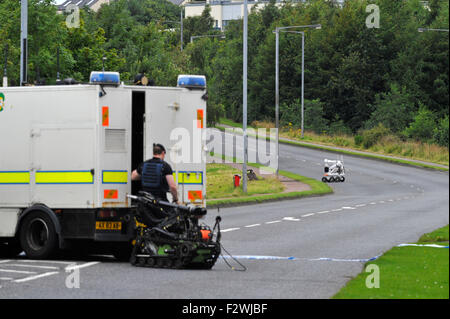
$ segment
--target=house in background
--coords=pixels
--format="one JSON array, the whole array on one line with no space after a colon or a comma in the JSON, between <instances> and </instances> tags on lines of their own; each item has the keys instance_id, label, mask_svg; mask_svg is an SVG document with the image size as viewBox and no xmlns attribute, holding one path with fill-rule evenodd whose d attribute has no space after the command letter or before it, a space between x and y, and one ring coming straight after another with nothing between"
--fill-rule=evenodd
<instances>
[{"instance_id":1,"label":"house in background","mask_svg":"<svg viewBox=\"0 0 450 319\"><path fill-rule=\"evenodd\" d=\"M231 20L235 20L242 19L244 14L244 0L216 0L194 1L184 0L181 5L185 7L185 17L197 16L201 15L206 6L209 5L211 9L211 15L215 22L213 27L224 30ZM248 12L250 12L253 7L258 4L260 9L270 2L269 1L261 0L248 0ZM283 1L277 0L280 5ZM169 0L172 2L178 0Z\"/></svg>"},{"instance_id":2,"label":"house in background","mask_svg":"<svg viewBox=\"0 0 450 319\"><path fill-rule=\"evenodd\" d=\"M230 21L242 19L244 14L244 0L171 0L167 0L175 4L177 4L185 7L185 17L188 17L201 15L206 5L209 5L211 9L211 15L215 21L214 27L219 29L224 30ZM248 0L247 4L249 14L253 7L257 5L259 10L263 8L271 1L267 0ZM286 0L276 0L276 5L281 6L285 4ZM344 0L329 0L334 1L341 5L346 1ZM308 0L291 0L294 2L305 2Z\"/></svg>"},{"instance_id":3,"label":"house in background","mask_svg":"<svg viewBox=\"0 0 450 319\"><path fill-rule=\"evenodd\" d=\"M58 11L61 12L65 11L70 4L76 5L80 8L87 7L94 11L98 11L103 4L109 4L111 0L66 0L58 6Z\"/></svg>"}]
</instances>

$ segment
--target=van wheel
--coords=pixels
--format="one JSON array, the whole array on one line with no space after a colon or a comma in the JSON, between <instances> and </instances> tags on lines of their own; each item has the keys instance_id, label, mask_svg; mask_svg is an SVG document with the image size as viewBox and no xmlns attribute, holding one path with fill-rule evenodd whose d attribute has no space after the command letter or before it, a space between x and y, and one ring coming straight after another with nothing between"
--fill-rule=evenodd
<instances>
[{"instance_id":1,"label":"van wheel","mask_svg":"<svg viewBox=\"0 0 450 319\"><path fill-rule=\"evenodd\" d=\"M54 225L50 218L47 214L40 211L35 211L26 216L20 228L20 243L27 256L32 259L44 259L49 257L56 249L58 240Z\"/></svg>"}]
</instances>

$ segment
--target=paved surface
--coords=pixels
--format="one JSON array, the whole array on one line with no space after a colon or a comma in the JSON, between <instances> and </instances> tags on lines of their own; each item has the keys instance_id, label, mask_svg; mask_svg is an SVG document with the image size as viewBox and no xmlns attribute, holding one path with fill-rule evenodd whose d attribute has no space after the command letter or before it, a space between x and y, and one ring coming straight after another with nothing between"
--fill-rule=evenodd
<instances>
[{"instance_id":1,"label":"paved surface","mask_svg":"<svg viewBox=\"0 0 450 319\"><path fill-rule=\"evenodd\" d=\"M384 162L346 156L344 160L347 171L347 182L331 184L336 193L328 196L221 209L223 237L222 242L226 250L237 257L246 267L247 271L232 271L223 259L219 259L214 268L208 271L190 270L174 270L135 268L126 263L117 262L107 256L91 256L76 260L36 261L30 262L23 258L12 260L0 260L0 298L176 298L185 299L296 298L330 298L350 279L362 271L364 260L381 254L395 245L415 241L424 233L445 225L449 223L449 173L396 165ZM280 145L280 168L306 176L321 179L323 158L335 159L337 155L316 150L285 145ZM209 210L205 223L212 225L216 214L217 210ZM225 259L238 269L239 265L231 259ZM76 271L79 276L79 288L67 288L77 286Z\"/></svg>"}]
</instances>

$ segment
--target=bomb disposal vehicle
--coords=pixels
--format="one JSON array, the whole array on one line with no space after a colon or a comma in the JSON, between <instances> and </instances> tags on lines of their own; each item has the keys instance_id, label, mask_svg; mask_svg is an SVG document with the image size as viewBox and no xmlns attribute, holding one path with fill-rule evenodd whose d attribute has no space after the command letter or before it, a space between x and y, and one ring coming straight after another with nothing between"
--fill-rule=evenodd
<instances>
[{"instance_id":1,"label":"bomb disposal vehicle","mask_svg":"<svg viewBox=\"0 0 450 319\"><path fill-rule=\"evenodd\" d=\"M132 200L126 195L137 194L141 184L131 181L131 172L143 161L152 157L153 143L162 143L167 149L166 161L173 167L180 202L205 207L206 164L204 147L200 134L206 126L206 79L201 76L179 76L177 87L161 87L137 85L123 85L117 72L91 72L90 84L20 87L0 87L0 249L14 255L24 250L28 258L41 259L46 258L56 250L77 246L88 247L98 246L108 249L117 257L127 256L135 225ZM188 145L187 150L179 145Z\"/></svg>"}]
</instances>

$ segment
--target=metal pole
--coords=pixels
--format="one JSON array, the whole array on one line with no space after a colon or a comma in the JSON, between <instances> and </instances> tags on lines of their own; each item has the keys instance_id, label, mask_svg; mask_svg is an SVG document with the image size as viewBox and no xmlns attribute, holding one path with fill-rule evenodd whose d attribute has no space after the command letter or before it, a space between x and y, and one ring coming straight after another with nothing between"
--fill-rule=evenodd
<instances>
[{"instance_id":1,"label":"metal pole","mask_svg":"<svg viewBox=\"0 0 450 319\"><path fill-rule=\"evenodd\" d=\"M277 158L277 162L278 164L279 156L279 30L277 27L275 32L276 40L276 59L275 64L276 68L275 85L275 104L276 108L275 112L276 120L276 142ZM276 173L277 177L279 173L278 165L277 163Z\"/></svg>"},{"instance_id":2,"label":"metal pole","mask_svg":"<svg viewBox=\"0 0 450 319\"><path fill-rule=\"evenodd\" d=\"M181 36L181 51L183 51L183 9L181 6L180 18L180 22L181 28L180 26L181 32L180 30Z\"/></svg>"},{"instance_id":3,"label":"metal pole","mask_svg":"<svg viewBox=\"0 0 450 319\"><path fill-rule=\"evenodd\" d=\"M58 45L57 50L57 77L56 81L59 82L60 80L60 48Z\"/></svg>"},{"instance_id":4,"label":"metal pole","mask_svg":"<svg viewBox=\"0 0 450 319\"><path fill-rule=\"evenodd\" d=\"M27 51L28 21L28 0L21 0L21 52L20 71L21 69L20 76L20 87L27 82Z\"/></svg>"},{"instance_id":5,"label":"metal pole","mask_svg":"<svg viewBox=\"0 0 450 319\"><path fill-rule=\"evenodd\" d=\"M248 22L248 13L247 9L248 1L244 0L244 6L243 41L243 128L244 150L243 177L242 175L243 183L243 192L247 194L247 172L248 150L247 127L247 52Z\"/></svg>"},{"instance_id":6,"label":"metal pole","mask_svg":"<svg viewBox=\"0 0 450 319\"><path fill-rule=\"evenodd\" d=\"M301 92L301 138L304 138L304 32L302 32L302 76L301 83L302 81Z\"/></svg>"},{"instance_id":7,"label":"metal pole","mask_svg":"<svg viewBox=\"0 0 450 319\"><path fill-rule=\"evenodd\" d=\"M8 48L8 44L7 42L5 46L4 59L4 68L3 83L3 87L7 87L7 60Z\"/></svg>"}]
</instances>

